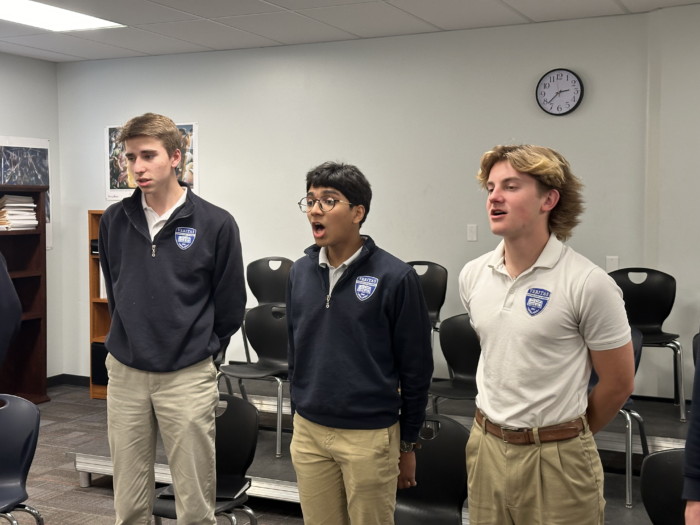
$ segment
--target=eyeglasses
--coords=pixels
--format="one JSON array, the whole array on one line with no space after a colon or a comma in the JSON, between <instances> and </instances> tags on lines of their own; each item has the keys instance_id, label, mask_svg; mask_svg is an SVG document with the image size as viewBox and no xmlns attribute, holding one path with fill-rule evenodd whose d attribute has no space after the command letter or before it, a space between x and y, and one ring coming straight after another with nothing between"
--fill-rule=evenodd
<instances>
[{"instance_id":1,"label":"eyeglasses","mask_svg":"<svg viewBox=\"0 0 700 525\"><path fill-rule=\"evenodd\" d=\"M305 197L300 200L298 204L301 211L305 213L310 212L318 201L319 207L321 211L326 212L331 211L335 207L336 203L344 203L350 206L354 206L354 204L344 201L336 199L331 198L313 199Z\"/></svg>"}]
</instances>

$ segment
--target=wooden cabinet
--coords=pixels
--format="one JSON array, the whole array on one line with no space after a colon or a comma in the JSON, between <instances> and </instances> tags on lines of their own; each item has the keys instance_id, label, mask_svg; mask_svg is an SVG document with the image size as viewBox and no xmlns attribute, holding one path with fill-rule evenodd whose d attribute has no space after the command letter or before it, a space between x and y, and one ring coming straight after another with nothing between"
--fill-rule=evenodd
<instances>
[{"instance_id":1,"label":"wooden cabinet","mask_svg":"<svg viewBox=\"0 0 700 525\"><path fill-rule=\"evenodd\" d=\"M92 343L103 343L111 325L111 321L106 298L100 298L100 273L99 254L92 254L91 243L98 239L100 221L103 211L88 211L89 237L88 248L89 254L90 336L91 349L90 378L90 397L94 399L106 399L107 389L106 384L93 384L93 371L104 367L103 356L99 356L95 361L96 354Z\"/></svg>"},{"instance_id":2,"label":"wooden cabinet","mask_svg":"<svg viewBox=\"0 0 700 525\"><path fill-rule=\"evenodd\" d=\"M10 346L4 363L0 369L0 392L19 396L38 404L50 400L47 394L47 349L46 326L47 309L46 300L46 227L45 202L47 186L0 185L0 198L5 194L31 196L36 206L37 219L39 224L36 229L30 230L0 231L0 250L7 262L8 270L22 307L22 319L20 332Z\"/></svg>"}]
</instances>

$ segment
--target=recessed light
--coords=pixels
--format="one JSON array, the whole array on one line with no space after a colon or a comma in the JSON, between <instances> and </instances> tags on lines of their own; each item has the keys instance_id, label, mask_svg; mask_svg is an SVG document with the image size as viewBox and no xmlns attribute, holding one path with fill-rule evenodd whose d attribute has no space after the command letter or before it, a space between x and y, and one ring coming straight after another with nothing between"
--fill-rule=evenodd
<instances>
[{"instance_id":1,"label":"recessed light","mask_svg":"<svg viewBox=\"0 0 700 525\"><path fill-rule=\"evenodd\" d=\"M74 31L116 27L124 27L123 25L64 9L29 0L0 0L0 19L21 24L54 31Z\"/></svg>"}]
</instances>

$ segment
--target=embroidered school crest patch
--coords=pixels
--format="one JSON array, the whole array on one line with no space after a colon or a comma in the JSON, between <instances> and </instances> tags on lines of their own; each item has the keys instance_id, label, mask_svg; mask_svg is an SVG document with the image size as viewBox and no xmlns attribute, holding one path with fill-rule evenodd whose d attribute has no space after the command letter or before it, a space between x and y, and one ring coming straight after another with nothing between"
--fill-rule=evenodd
<instances>
[{"instance_id":1,"label":"embroidered school crest patch","mask_svg":"<svg viewBox=\"0 0 700 525\"><path fill-rule=\"evenodd\" d=\"M534 316L540 313L546 306L550 298L551 292L538 288L530 288L526 295L526 309L529 315Z\"/></svg>"},{"instance_id":2,"label":"embroidered school crest patch","mask_svg":"<svg viewBox=\"0 0 700 525\"><path fill-rule=\"evenodd\" d=\"M355 288L356 295L360 301L364 301L368 299L373 294L377 287L378 283L378 279L374 277L368 276L361 276L356 279Z\"/></svg>"},{"instance_id":3,"label":"embroidered school crest patch","mask_svg":"<svg viewBox=\"0 0 700 525\"><path fill-rule=\"evenodd\" d=\"M175 231L175 240L177 245L180 249L185 250L189 248L193 243L195 239L196 235L196 230L192 228L178 227Z\"/></svg>"}]
</instances>

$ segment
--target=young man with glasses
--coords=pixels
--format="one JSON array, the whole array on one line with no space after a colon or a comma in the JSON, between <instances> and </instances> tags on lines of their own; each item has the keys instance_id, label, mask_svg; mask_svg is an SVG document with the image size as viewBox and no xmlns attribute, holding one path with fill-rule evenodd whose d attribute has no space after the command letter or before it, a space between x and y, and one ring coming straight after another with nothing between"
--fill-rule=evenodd
<instances>
[{"instance_id":1,"label":"young man with glasses","mask_svg":"<svg viewBox=\"0 0 700 525\"><path fill-rule=\"evenodd\" d=\"M177 180L175 170L181 161L181 136L172 119L149 112L126 122L117 140L124 144L128 165L138 185L132 196L108 208L100 220L99 243L100 262L105 278L109 309L112 321L106 341L109 382L107 394L109 444L114 468L116 525L150 524L153 504L156 434L160 430L176 493L177 524L185 525L216 525L214 514L216 490L215 455L215 412L219 399L213 357L219 353L222 343L240 328L245 310L246 295L239 232L232 215L192 193L191 188Z\"/></svg>"},{"instance_id":2,"label":"young man with glasses","mask_svg":"<svg viewBox=\"0 0 700 525\"><path fill-rule=\"evenodd\" d=\"M477 180L488 192L486 205L492 232L504 238L495 250L466 264L460 276L460 295L482 344L482 352L477 371L477 412L466 451L469 492L469 516L471 525L552 525L556 524L599 525L604 524L603 471L593 436L615 416L634 389L634 364L630 330L620 289L603 270L561 242L569 238L582 210L581 183L573 174L566 159L551 149L528 145L498 146L483 155ZM588 396L587 390L592 365L601 380Z\"/></svg>"},{"instance_id":3,"label":"young man with glasses","mask_svg":"<svg viewBox=\"0 0 700 525\"><path fill-rule=\"evenodd\" d=\"M297 477L305 525L393 525L396 489L416 486L414 446L424 419L433 367L429 316L417 275L412 268L376 246L370 237L360 235L360 229L369 212L372 193L367 179L355 166L328 162L308 172L306 179L307 194L298 204L307 215L315 242L291 268L287 293L287 315L289 335L289 374L294 426L291 454Z\"/></svg>"}]
</instances>

